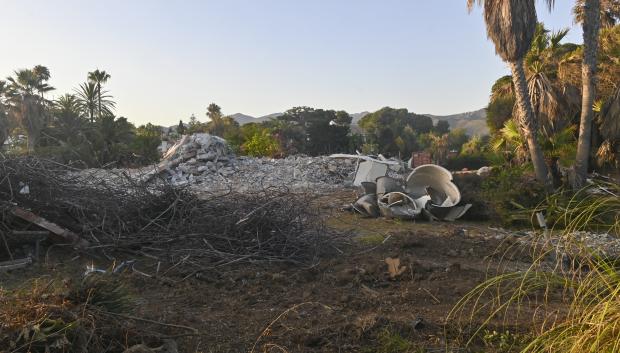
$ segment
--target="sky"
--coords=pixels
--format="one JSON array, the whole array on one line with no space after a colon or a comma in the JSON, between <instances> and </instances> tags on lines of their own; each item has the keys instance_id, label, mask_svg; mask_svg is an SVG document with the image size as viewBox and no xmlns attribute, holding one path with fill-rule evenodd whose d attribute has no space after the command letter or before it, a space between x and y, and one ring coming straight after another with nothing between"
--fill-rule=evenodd
<instances>
[{"instance_id":1,"label":"sky","mask_svg":"<svg viewBox=\"0 0 620 353\"><path fill-rule=\"evenodd\" d=\"M413 112L443 115L476 110L486 106L492 82L510 71L495 53L493 45L487 38L480 8L468 14L465 0L422 1L418 0L110 0L102 1L69 0L0 0L0 33L4 34L0 46L0 77L10 76L16 69L45 65L51 70L52 98L70 92L85 80L88 72L98 68L112 75L106 86L117 103L116 113L138 125L150 122L161 125L173 125L193 114L203 122L208 103L216 102L226 114L241 113L257 116L284 111L295 106L342 110L352 113L377 110L385 106L408 109ZM551 29L571 28L567 41L581 43L581 27L573 25L570 12L573 1L558 0L552 13L539 0L538 17Z\"/></svg>"}]
</instances>

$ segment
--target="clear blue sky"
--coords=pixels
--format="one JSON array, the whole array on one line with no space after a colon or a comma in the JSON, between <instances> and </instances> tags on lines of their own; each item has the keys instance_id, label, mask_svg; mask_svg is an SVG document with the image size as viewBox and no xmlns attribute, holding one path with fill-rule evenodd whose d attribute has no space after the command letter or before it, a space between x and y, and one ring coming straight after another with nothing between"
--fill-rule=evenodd
<instances>
[{"instance_id":1,"label":"clear blue sky","mask_svg":"<svg viewBox=\"0 0 620 353\"><path fill-rule=\"evenodd\" d=\"M486 105L492 81L509 71L506 66L495 54L492 44L487 40L480 9L468 14L464 0L423 1L415 0L201 0L191 1L121 0L90 1L82 0L0 0L0 31L2 35L0 62L0 77L6 77L16 69L42 64L50 67L55 96L68 92L85 80L87 72L98 68L108 71L112 77L107 86L117 102L117 113L137 124L149 122L165 125L174 124L194 113L203 122L207 104L216 101L227 115L238 112L256 116L282 111L297 105L346 110L351 113L376 110L384 106L403 107L418 113L447 114L476 110ZM556 1L556 7L551 14L539 3L539 19L552 29L572 26L571 1ZM581 42L581 29L574 26L568 39Z\"/></svg>"}]
</instances>

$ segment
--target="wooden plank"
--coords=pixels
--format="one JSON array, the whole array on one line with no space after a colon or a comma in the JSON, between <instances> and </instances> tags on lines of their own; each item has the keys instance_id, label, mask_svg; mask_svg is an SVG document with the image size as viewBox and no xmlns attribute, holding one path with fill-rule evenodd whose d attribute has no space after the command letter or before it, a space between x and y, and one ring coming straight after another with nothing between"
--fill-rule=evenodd
<instances>
[{"instance_id":1,"label":"wooden plank","mask_svg":"<svg viewBox=\"0 0 620 353\"><path fill-rule=\"evenodd\" d=\"M13 235L18 236L47 236L49 235L49 231L21 231L13 230L12 233Z\"/></svg>"},{"instance_id":2,"label":"wooden plank","mask_svg":"<svg viewBox=\"0 0 620 353\"><path fill-rule=\"evenodd\" d=\"M35 214L20 207L14 207L12 210L13 215L36 225L47 230L56 235L71 243L76 247L82 249L89 246L89 243L78 235L67 229L63 228L56 224L46 219Z\"/></svg>"},{"instance_id":3,"label":"wooden plank","mask_svg":"<svg viewBox=\"0 0 620 353\"><path fill-rule=\"evenodd\" d=\"M16 260L0 262L0 271L5 271L12 270L25 267L33 263L32 259L29 257L25 258Z\"/></svg>"}]
</instances>

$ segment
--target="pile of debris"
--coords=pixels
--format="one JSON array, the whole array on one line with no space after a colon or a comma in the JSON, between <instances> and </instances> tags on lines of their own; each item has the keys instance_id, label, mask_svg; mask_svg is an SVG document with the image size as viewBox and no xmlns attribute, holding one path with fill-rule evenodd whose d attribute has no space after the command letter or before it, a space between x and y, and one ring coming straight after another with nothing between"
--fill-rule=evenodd
<instances>
[{"instance_id":1,"label":"pile of debris","mask_svg":"<svg viewBox=\"0 0 620 353\"><path fill-rule=\"evenodd\" d=\"M350 205L350 209L370 217L377 217L382 216L388 218L413 219L423 217L429 220L440 220L453 221L462 217L472 204L458 205L462 198L459 189L452 181L452 174L444 168L433 164L427 164L415 168L404 181L385 175L373 172L364 172L360 175L360 168L356 178L360 185L360 196L356 202Z\"/></svg>"},{"instance_id":2,"label":"pile of debris","mask_svg":"<svg viewBox=\"0 0 620 353\"><path fill-rule=\"evenodd\" d=\"M145 183L121 172L114 178L97 173L88 177L56 162L32 158L0 159L0 238L11 231L33 230L33 226L50 232L59 242L70 243L81 249L105 249L108 255L133 253L153 259L163 264L174 263L176 270L198 270L231 263L273 261L310 264L314 262L318 253L331 248L330 244L339 240L325 228L317 209L311 206L315 195L291 192L285 189L267 189L255 192L230 192L226 194L193 193L186 187L173 186L165 182ZM5 254L7 258L12 258L12 250L0 243L0 262Z\"/></svg>"},{"instance_id":3,"label":"pile of debris","mask_svg":"<svg viewBox=\"0 0 620 353\"><path fill-rule=\"evenodd\" d=\"M241 192L259 190L272 187L285 187L292 190L323 191L344 185L349 182L355 170L355 161L350 159L342 161L335 160L325 156L313 157L298 155L279 159L265 158L237 157L234 173L224 178L211 174L196 178L197 188L209 190L222 189L232 189Z\"/></svg>"},{"instance_id":4,"label":"pile of debris","mask_svg":"<svg viewBox=\"0 0 620 353\"><path fill-rule=\"evenodd\" d=\"M174 145L166 152L154 173L165 171L169 173L171 182L175 185L184 185L192 183L198 178L205 176L214 176L226 177L234 173L235 157L233 152L226 141L222 138L205 133L198 133L191 135L185 135Z\"/></svg>"},{"instance_id":5,"label":"pile of debris","mask_svg":"<svg viewBox=\"0 0 620 353\"><path fill-rule=\"evenodd\" d=\"M346 159L342 162L324 156L310 157L301 155L288 157L281 159L246 157L242 156L237 157L224 139L205 133L184 136L168 150L156 168L147 170L146 179L150 179L156 175L166 173L169 181L176 186L190 185L199 190L212 191L230 190L243 191L255 191L273 187L285 187L296 190L303 189L323 189L342 184L348 180L354 172L356 167L353 159Z\"/></svg>"}]
</instances>

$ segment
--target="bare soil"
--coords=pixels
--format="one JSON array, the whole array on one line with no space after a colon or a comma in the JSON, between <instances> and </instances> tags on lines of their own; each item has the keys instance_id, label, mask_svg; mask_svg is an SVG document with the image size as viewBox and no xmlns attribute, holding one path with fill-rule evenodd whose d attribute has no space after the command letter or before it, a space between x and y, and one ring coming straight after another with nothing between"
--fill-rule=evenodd
<instances>
[{"instance_id":1,"label":"bare soil","mask_svg":"<svg viewBox=\"0 0 620 353\"><path fill-rule=\"evenodd\" d=\"M486 278L499 272L526 269L529 265L528 251L511 238L500 240L494 239L495 231L483 224L461 222L449 223L414 222L380 219L367 219L338 209L355 197L351 191L342 191L327 196L318 202L325 212L329 226L348 234L348 242L318 260L316 265L306 268L288 264L234 265L206 273L196 273L186 278L150 278L134 272L123 275L137 303L134 315L162 323L189 326L197 329L198 334L162 325L161 332L176 339L182 352L382 352L386 343L380 339L382 333L388 332L398 335L412 344L407 351L443 351L447 341L458 345L460 336L452 322L446 322L447 315L458 300ZM0 274L0 287L14 288L33 278L48 277L64 281L79 280L88 264L105 269L112 264L103 258L76 257L62 248L49 249L47 261L25 269ZM387 257L398 258L405 269L392 278L385 261ZM136 268L148 272L144 265L149 259L137 259Z\"/></svg>"}]
</instances>

